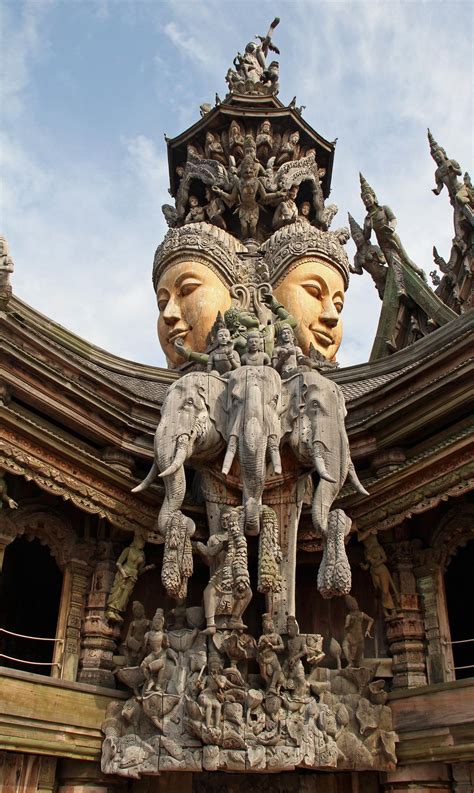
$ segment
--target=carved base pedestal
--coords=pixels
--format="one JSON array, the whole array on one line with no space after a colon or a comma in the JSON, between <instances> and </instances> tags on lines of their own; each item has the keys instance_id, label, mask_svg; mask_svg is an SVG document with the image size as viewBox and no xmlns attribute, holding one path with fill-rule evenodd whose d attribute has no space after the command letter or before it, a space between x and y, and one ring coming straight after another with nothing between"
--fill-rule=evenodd
<instances>
[{"instance_id":1,"label":"carved base pedestal","mask_svg":"<svg viewBox=\"0 0 474 793\"><path fill-rule=\"evenodd\" d=\"M425 657L425 636L424 625L418 604L418 597L414 595L400 595L400 603L402 610L397 615L386 618L386 628L389 645L393 660L392 668L393 672L393 688L399 688L414 687L427 685Z\"/></svg>"}]
</instances>

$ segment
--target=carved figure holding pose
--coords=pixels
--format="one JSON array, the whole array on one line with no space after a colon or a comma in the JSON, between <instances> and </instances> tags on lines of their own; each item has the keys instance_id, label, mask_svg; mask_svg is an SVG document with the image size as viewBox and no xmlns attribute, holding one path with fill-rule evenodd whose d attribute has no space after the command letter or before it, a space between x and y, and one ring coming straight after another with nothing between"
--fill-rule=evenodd
<instances>
[{"instance_id":1,"label":"carved figure holding pose","mask_svg":"<svg viewBox=\"0 0 474 793\"><path fill-rule=\"evenodd\" d=\"M247 562L247 542L240 523L240 510L225 507L221 513L221 523L222 531L211 536L206 545L197 541L195 548L212 568L213 572L203 594L206 623L206 629L202 632L211 636L217 631L215 620L217 614L230 614L227 627L232 630L237 629L243 630L245 626L242 621L242 616L252 597Z\"/></svg>"},{"instance_id":2,"label":"carved figure holding pose","mask_svg":"<svg viewBox=\"0 0 474 793\"><path fill-rule=\"evenodd\" d=\"M150 629L145 635L144 640L144 650L148 653L141 664L146 679L149 681L146 690L159 690L163 688L160 684L160 674L165 667L167 642L164 630L164 610L158 607L153 618Z\"/></svg>"},{"instance_id":3,"label":"carved figure holding pose","mask_svg":"<svg viewBox=\"0 0 474 793\"><path fill-rule=\"evenodd\" d=\"M189 198L189 210L184 220L185 224L193 223L202 222L206 220L206 215L204 207L200 207L198 199L196 196L191 195Z\"/></svg>"},{"instance_id":4,"label":"carved figure holding pose","mask_svg":"<svg viewBox=\"0 0 474 793\"><path fill-rule=\"evenodd\" d=\"M299 626L294 616L290 615L287 619L287 627L288 639L287 643L288 659L287 665L288 669L287 680L295 696L305 696L307 689L307 685L305 677L305 672L302 660L308 653L308 649L305 636L300 635Z\"/></svg>"},{"instance_id":5,"label":"carved figure holding pose","mask_svg":"<svg viewBox=\"0 0 474 793\"><path fill-rule=\"evenodd\" d=\"M369 569L374 587L381 595L383 609L385 617L393 615L396 610L396 603L398 600L398 591L396 586L386 564L387 558L384 548L380 544L375 535L369 535L364 542L364 552L366 564L362 563L361 567L366 570Z\"/></svg>"},{"instance_id":6,"label":"carved figure holding pose","mask_svg":"<svg viewBox=\"0 0 474 793\"><path fill-rule=\"evenodd\" d=\"M291 326L287 323L281 323L277 342L272 355L272 365L284 380L296 371L298 364L303 363L305 360L301 348L295 344L293 330Z\"/></svg>"}]
</instances>

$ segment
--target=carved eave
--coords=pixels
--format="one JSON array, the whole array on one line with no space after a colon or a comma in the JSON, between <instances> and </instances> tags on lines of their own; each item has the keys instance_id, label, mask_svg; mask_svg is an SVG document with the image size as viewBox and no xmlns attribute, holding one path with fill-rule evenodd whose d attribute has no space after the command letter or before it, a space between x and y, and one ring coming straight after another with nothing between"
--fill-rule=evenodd
<instances>
[{"instance_id":1,"label":"carved eave","mask_svg":"<svg viewBox=\"0 0 474 793\"><path fill-rule=\"evenodd\" d=\"M187 156L187 145L196 141L202 145L207 131L220 131L227 128L233 119L240 120L244 125L247 119L255 120L258 124L266 118L282 125L299 131L302 144L316 149L316 159L318 166L327 170L321 182L325 198L329 197L330 191L335 148L335 143L327 141L310 126L294 108L286 107L274 96L244 96L232 94L229 99L214 108L191 127L173 139L167 139L170 186L171 195L175 198L178 187L176 168L185 164Z\"/></svg>"},{"instance_id":2,"label":"carved eave","mask_svg":"<svg viewBox=\"0 0 474 793\"><path fill-rule=\"evenodd\" d=\"M389 356L391 351L387 343L393 343L399 350L411 344L412 322L420 322L416 312L421 312L424 323L430 328L441 327L456 318L457 314L439 298L413 269L400 262L403 271L405 286L408 298L401 300L398 294L392 269L389 268L376 335L370 356L370 362Z\"/></svg>"},{"instance_id":3,"label":"carved eave","mask_svg":"<svg viewBox=\"0 0 474 793\"><path fill-rule=\"evenodd\" d=\"M466 407L472 395L472 334L474 322L474 312L457 319L388 359L338 372L333 376L348 394L356 394L358 387L357 368L361 377L360 384L367 388L366 372L370 371L374 388L350 400L347 423L352 455L360 471L364 464L376 468L375 462L395 448L405 459L397 463L389 473L378 471L375 477L372 472L363 481L371 496L362 498L348 487L341 494L340 505L349 512L360 532L394 527L413 514L424 512L450 497L458 496L472 490L474 482L472 419L467 418ZM395 368L389 371L390 362Z\"/></svg>"}]
</instances>

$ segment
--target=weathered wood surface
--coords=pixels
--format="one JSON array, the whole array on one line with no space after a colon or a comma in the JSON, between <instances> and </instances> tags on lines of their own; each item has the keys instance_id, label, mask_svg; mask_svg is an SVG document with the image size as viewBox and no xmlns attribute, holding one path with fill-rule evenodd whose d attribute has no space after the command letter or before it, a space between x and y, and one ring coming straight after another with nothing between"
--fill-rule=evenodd
<instances>
[{"instance_id":1,"label":"weathered wood surface","mask_svg":"<svg viewBox=\"0 0 474 793\"><path fill-rule=\"evenodd\" d=\"M103 735L100 731L106 708L111 699L127 698L123 692L113 691L84 684L68 683L37 675L0 668L0 749L88 760L99 760Z\"/></svg>"},{"instance_id":2,"label":"weathered wood surface","mask_svg":"<svg viewBox=\"0 0 474 793\"><path fill-rule=\"evenodd\" d=\"M462 762L474 756L474 678L392 693L389 702L393 714L394 728L399 735L400 741L397 748L399 763L425 762L430 759L448 762Z\"/></svg>"}]
</instances>

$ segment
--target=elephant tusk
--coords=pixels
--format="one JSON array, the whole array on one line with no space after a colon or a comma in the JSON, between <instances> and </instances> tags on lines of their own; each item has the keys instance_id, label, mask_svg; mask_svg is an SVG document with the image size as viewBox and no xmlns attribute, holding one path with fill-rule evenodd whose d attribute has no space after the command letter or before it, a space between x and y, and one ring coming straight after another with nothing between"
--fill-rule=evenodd
<instances>
[{"instance_id":1,"label":"elephant tusk","mask_svg":"<svg viewBox=\"0 0 474 793\"><path fill-rule=\"evenodd\" d=\"M148 474L144 480L138 485L131 490L132 493L137 493L142 491L148 488L156 478L158 473L158 469L156 463L154 462Z\"/></svg>"},{"instance_id":2,"label":"elephant tusk","mask_svg":"<svg viewBox=\"0 0 474 793\"><path fill-rule=\"evenodd\" d=\"M222 468L222 472L225 476L228 474L232 465L237 449L237 435L231 435L228 444L227 449Z\"/></svg>"},{"instance_id":3,"label":"elephant tusk","mask_svg":"<svg viewBox=\"0 0 474 793\"><path fill-rule=\"evenodd\" d=\"M320 478L331 483L336 483L336 480L328 473L323 457L313 453L313 462L315 469L318 474Z\"/></svg>"},{"instance_id":4,"label":"elephant tusk","mask_svg":"<svg viewBox=\"0 0 474 793\"><path fill-rule=\"evenodd\" d=\"M367 491L364 487L360 481L355 470L354 464L351 462L349 466L348 473L348 478L355 488L357 492L361 494L367 496L371 494Z\"/></svg>"},{"instance_id":5,"label":"elephant tusk","mask_svg":"<svg viewBox=\"0 0 474 793\"><path fill-rule=\"evenodd\" d=\"M180 435L177 440L176 445L176 450L174 459L170 466L160 473L158 477L162 478L174 474L185 462L187 455L189 443L189 435Z\"/></svg>"}]
</instances>

